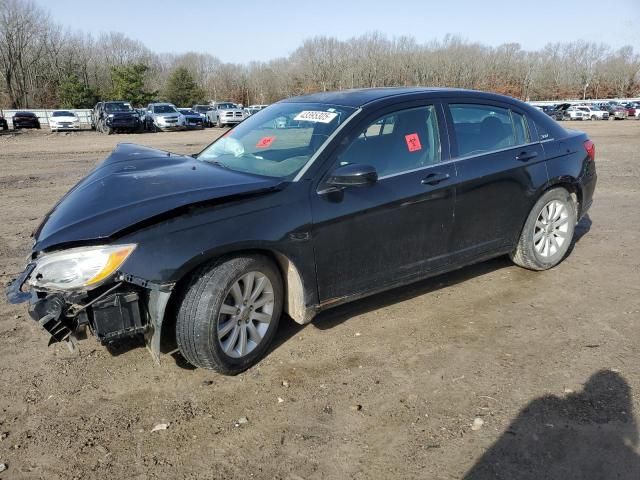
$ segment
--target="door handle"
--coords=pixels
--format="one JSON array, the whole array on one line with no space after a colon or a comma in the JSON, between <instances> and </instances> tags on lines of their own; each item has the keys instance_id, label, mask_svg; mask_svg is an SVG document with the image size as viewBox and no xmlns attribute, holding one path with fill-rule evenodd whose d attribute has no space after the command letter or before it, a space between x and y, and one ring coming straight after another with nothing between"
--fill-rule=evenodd
<instances>
[{"instance_id":1,"label":"door handle","mask_svg":"<svg viewBox=\"0 0 640 480\"><path fill-rule=\"evenodd\" d=\"M437 185L437 184L450 178L450 175L447 173L432 173L428 175L420 182L424 185Z\"/></svg>"},{"instance_id":2,"label":"door handle","mask_svg":"<svg viewBox=\"0 0 640 480\"><path fill-rule=\"evenodd\" d=\"M536 152L522 152L516 156L515 159L522 162L525 162L537 157L538 153Z\"/></svg>"}]
</instances>

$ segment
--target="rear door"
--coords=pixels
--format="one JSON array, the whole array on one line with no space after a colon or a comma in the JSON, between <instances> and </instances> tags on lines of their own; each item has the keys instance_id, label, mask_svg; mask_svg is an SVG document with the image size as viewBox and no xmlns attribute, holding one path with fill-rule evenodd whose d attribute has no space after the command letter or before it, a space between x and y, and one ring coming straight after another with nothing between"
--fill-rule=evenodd
<instances>
[{"instance_id":1,"label":"rear door","mask_svg":"<svg viewBox=\"0 0 640 480\"><path fill-rule=\"evenodd\" d=\"M514 246L526 218L535 200L535 195L539 187L547 181L544 151L536 136L536 132L530 128L524 112L508 104L486 101L475 101L459 102L447 102L446 113L452 141L452 154L456 161L458 180L452 240L452 247L457 260L462 263L486 255L510 251Z\"/></svg>"},{"instance_id":2,"label":"rear door","mask_svg":"<svg viewBox=\"0 0 640 480\"><path fill-rule=\"evenodd\" d=\"M313 237L320 300L324 303L339 301L345 297L383 288L423 274L446 262L449 253L455 189L456 168L448 159L448 145L440 127L445 123L441 105L426 102L421 105L396 106L370 116L361 122L345 140L325 169L325 176L339 166L358 163L374 166L380 178L374 185L331 189L321 182L312 192Z\"/></svg>"}]
</instances>

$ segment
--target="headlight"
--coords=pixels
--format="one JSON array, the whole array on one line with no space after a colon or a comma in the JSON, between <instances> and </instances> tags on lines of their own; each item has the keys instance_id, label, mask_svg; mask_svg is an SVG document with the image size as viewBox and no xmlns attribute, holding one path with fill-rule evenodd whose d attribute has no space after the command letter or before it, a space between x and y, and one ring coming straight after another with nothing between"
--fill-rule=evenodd
<instances>
[{"instance_id":1,"label":"headlight","mask_svg":"<svg viewBox=\"0 0 640 480\"><path fill-rule=\"evenodd\" d=\"M109 113L108 118L113 118L114 116L114 114L110 114Z\"/></svg>"},{"instance_id":2,"label":"headlight","mask_svg":"<svg viewBox=\"0 0 640 480\"><path fill-rule=\"evenodd\" d=\"M125 261L135 248L135 244L75 248L44 255L36 260L36 265L27 282L33 287L57 290L72 290L84 288L89 289L94 288L112 275Z\"/></svg>"}]
</instances>

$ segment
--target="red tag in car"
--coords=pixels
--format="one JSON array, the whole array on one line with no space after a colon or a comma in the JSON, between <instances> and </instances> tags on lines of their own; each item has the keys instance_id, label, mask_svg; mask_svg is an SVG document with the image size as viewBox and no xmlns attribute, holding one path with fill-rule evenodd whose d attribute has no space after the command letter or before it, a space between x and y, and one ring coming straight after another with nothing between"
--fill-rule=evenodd
<instances>
[{"instance_id":1,"label":"red tag in car","mask_svg":"<svg viewBox=\"0 0 640 480\"><path fill-rule=\"evenodd\" d=\"M275 136L272 136L268 137L264 137L260 139L256 145L257 148L264 148L268 147L273 143L276 138Z\"/></svg>"},{"instance_id":2,"label":"red tag in car","mask_svg":"<svg viewBox=\"0 0 640 480\"><path fill-rule=\"evenodd\" d=\"M421 150L422 148L419 137L417 133L413 133L411 134L405 135L405 139L409 152L412 152Z\"/></svg>"}]
</instances>

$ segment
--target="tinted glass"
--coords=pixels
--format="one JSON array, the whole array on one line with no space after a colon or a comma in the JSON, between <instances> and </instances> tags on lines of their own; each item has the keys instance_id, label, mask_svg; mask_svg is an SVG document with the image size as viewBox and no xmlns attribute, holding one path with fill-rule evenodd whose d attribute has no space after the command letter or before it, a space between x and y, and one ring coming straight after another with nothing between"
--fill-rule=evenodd
<instances>
[{"instance_id":1,"label":"tinted glass","mask_svg":"<svg viewBox=\"0 0 640 480\"><path fill-rule=\"evenodd\" d=\"M459 156L475 155L511 147L525 142L526 136L521 127L519 139L516 132L508 109L487 105L465 104L451 104L450 109L456 135Z\"/></svg>"},{"instance_id":2,"label":"tinted glass","mask_svg":"<svg viewBox=\"0 0 640 480\"><path fill-rule=\"evenodd\" d=\"M515 141L516 145L526 144L530 142L530 136L527 124L526 118L522 115L516 112L512 112L512 116L513 120L515 135Z\"/></svg>"},{"instance_id":3,"label":"tinted glass","mask_svg":"<svg viewBox=\"0 0 640 480\"><path fill-rule=\"evenodd\" d=\"M55 111L57 112L53 112L52 116L55 117L72 117L75 115L71 112L67 111Z\"/></svg>"},{"instance_id":4,"label":"tinted glass","mask_svg":"<svg viewBox=\"0 0 640 480\"><path fill-rule=\"evenodd\" d=\"M380 177L421 168L439 162L441 153L438 129L437 115L434 106L427 106L400 111L381 117L366 127L338 158L340 165L356 163L370 165L376 168Z\"/></svg>"},{"instance_id":5,"label":"tinted glass","mask_svg":"<svg viewBox=\"0 0 640 480\"><path fill-rule=\"evenodd\" d=\"M249 117L199 154L198 159L214 163L233 170L274 177L293 177L311 158L326 141L332 133L355 112L353 108L316 103L283 103L258 112Z\"/></svg>"},{"instance_id":6,"label":"tinted glass","mask_svg":"<svg viewBox=\"0 0 640 480\"><path fill-rule=\"evenodd\" d=\"M106 112L114 112L131 111L132 109L131 105L129 103L121 102L110 102L104 104L104 108Z\"/></svg>"},{"instance_id":7,"label":"tinted glass","mask_svg":"<svg viewBox=\"0 0 640 480\"><path fill-rule=\"evenodd\" d=\"M176 109L173 106L169 105L157 105L155 106L154 107L154 113L178 113Z\"/></svg>"}]
</instances>

